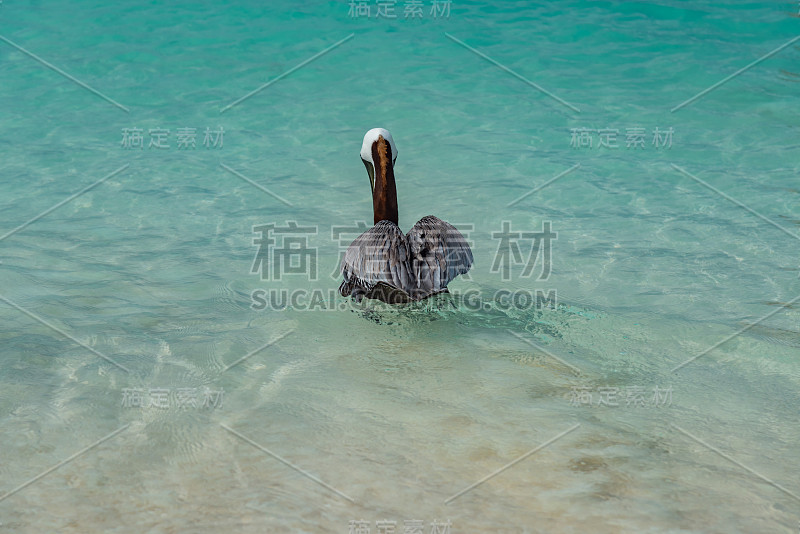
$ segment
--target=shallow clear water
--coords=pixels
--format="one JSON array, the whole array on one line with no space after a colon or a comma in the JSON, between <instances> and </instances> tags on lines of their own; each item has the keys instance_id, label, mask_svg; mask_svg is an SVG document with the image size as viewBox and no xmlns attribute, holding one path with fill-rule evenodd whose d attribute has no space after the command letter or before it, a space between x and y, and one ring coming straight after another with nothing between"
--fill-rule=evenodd
<instances>
[{"instance_id":1,"label":"shallow clear water","mask_svg":"<svg viewBox=\"0 0 800 534\"><path fill-rule=\"evenodd\" d=\"M362 520L378 533L381 521L422 521L427 534L438 520L457 532L796 532L800 523L798 386L800 382L798 148L799 40L675 111L671 110L800 35L799 7L789 2L690 3L682 2L451 3L449 17L434 16L425 0L421 18L404 19L405 2L396 3L394 20L350 16L348 2L122 4L2 2L0 10L0 362L0 532L154 531L159 532L347 532ZM397 173L401 228L431 213L467 229L476 260L469 278L452 282L452 295L423 306L363 309L334 294L340 248L331 231L372 219L368 180L357 154L363 133L374 125L390 128L398 147ZM253 271L258 225L287 226L289 220L308 228L305 270L264 280ZM550 278L522 277L523 264L492 273L505 220L513 231L536 232L549 220L555 233ZM511 305L503 291L557 295L538 309ZM122 147L125 128L143 129L143 149ZM271 290L296 296L287 306L258 305ZM336 43L340 44L243 101L236 101ZM196 148L177 148L180 128L196 128ZM224 129L222 147L203 146L205 129ZM631 128L645 128L644 147L625 147ZM575 146L572 131L591 128L592 147ZM602 128L618 129L616 147L599 146ZM674 131L670 146L653 146L654 129ZM148 147L158 128L169 129L165 148ZM525 256L531 251L531 239L518 241Z\"/></svg>"}]
</instances>

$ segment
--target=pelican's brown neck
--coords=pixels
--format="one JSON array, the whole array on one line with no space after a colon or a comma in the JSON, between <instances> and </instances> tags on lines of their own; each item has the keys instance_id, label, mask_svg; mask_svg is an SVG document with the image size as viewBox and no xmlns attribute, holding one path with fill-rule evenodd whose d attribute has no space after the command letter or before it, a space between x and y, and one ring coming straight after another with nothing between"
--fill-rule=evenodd
<instances>
[{"instance_id":1,"label":"pelican's brown neck","mask_svg":"<svg viewBox=\"0 0 800 534\"><path fill-rule=\"evenodd\" d=\"M395 179L393 171L393 156L390 144L380 134L372 146L372 159L374 163L374 169L375 177L374 181L373 198L374 224L384 220L399 224Z\"/></svg>"}]
</instances>

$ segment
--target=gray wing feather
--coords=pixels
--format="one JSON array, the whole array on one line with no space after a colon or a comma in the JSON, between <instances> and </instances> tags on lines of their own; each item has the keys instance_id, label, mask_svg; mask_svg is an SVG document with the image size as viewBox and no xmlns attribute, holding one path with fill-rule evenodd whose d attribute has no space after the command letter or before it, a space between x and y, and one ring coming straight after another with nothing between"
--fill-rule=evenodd
<instances>
[{"instance_id":1,"label":"gray wing feather","mask_svg":"<svg viewBox=\"0 0 800 534\"><path fill-rule=\"evenodd\" d=\"M353 241L345 253L341 266L344 281L340 287L340 293L344 296L359 296L369 292L380 282L405 291L412 285L409 270L409 262L408 245L402 232L393 222L381 221Z\"/></svg>"},{"instance_id":2,"label":"gray wing feather","mask_svg":"<svg viewBox=\"0 0 800 534\"><path fill-rule=\"evenodd\" d=\"M452 225L434 216L428 215L417 222L407 235L408 247L410 255L410 265L413 272L413 287L406 290L417 299L445 290L449 282L459 275L468 272L473 262L473 257L470 247L461 233Z\"/></svg>"},{"instance_id":3,"label":"gray wing feather","mask_svg":"<svg viewBox=\"0 0 800 534\"><path fill-rule=\"evenodd\" d=\"M381 221L354 240L345 253L341 266L344 280L338 290L344 296L353 296L359 300L363 297L386 299L385 295L391 294L391 287L405 292L406 296L394 294L392 298L418 300L446 290L447 284L457 276L468 272L473 262L473 255L463 235L452 225L434 216L426 216L416 223L406 236L393 222Z\"/></svg>"}]
</instances>

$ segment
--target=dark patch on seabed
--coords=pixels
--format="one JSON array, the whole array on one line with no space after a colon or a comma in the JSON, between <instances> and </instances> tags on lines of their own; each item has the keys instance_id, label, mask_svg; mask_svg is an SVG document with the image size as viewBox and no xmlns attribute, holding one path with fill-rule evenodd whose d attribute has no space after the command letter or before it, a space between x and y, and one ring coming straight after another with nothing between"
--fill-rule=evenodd
<instances>
[{"instance_id":1,"label":"dark patch on seabed","mask_svg":"<svg viewBox=\"0 0 800 534\"><path fill-rule=\"evenodd\" d=\"M756 324L740 322L738 328L748 328L742 333L751 337L780 345L796 347L800 347L800 332L793 330L767 326L762 324Z\"/></svg>"}]
</instances>

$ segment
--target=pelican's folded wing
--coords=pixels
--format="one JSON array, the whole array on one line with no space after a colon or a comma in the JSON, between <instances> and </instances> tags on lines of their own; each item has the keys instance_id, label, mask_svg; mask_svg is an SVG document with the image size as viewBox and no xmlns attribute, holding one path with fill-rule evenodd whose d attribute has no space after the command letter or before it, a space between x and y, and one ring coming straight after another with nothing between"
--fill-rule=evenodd
<instances>
[{"instance_id":1,"label":"pelican's folded wing","mask_svg":"<svg viewBox=\"0 0 800 534\"><path fill-rule=\"evenodd\" d=\"M473 262L473 256L470 248L463 235L452 225L434 216L429 215L423 218L414 225L407 235L410 257L410 263L413 274L414 286L409 292L416 300L444 290L449 282L459 275L468 272Z\"/></svg>"},{"instance_id":2,"label":"pelican's folded wing","mask_svg":"<svg viewBox=\"0 0 800 534\"><path fill-rule=\"evenodd\" d=\"M395 224L389 221L381 221L353 241L346 251L341 265L341 269L344 280L339 289L343 296L353 296L359 299L366 295L380 282L392 287L405 291L412 286L409 265L408 247L405 236Z\"/></svg>"}]
</instances>

